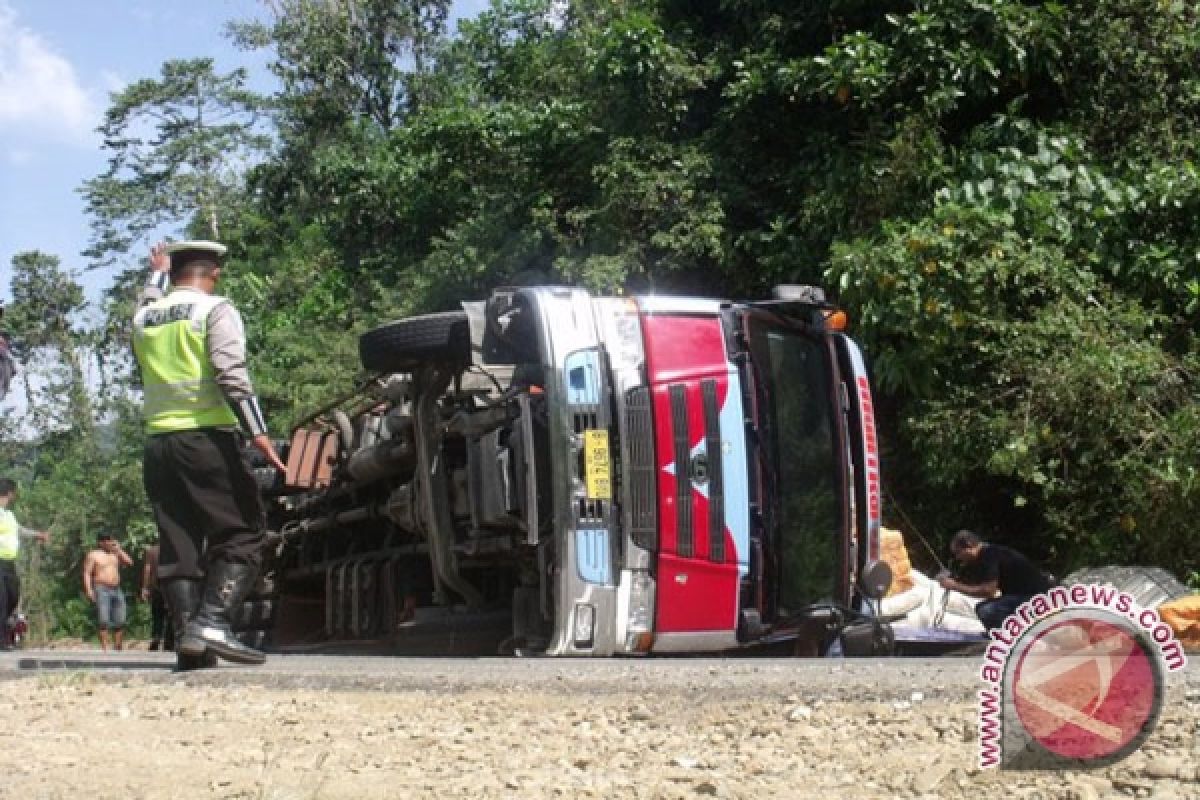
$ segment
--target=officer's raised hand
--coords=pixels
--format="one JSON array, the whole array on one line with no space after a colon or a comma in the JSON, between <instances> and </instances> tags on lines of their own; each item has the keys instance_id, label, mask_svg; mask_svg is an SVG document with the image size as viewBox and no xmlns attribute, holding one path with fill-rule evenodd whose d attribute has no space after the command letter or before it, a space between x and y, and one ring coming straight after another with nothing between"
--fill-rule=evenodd
<instances>
[{"instance_id":1,"label":"officer's raised hand","mask_svg":"<svg viewBox=\"0 0 1200 800\"><path fill-rule=\"evenodd\" d=\"M149 258L149 263L152 271L157 272L169 272L170 266L170 259L164 242L160 242L152 246Z\"/></svg>"}]
</instances>

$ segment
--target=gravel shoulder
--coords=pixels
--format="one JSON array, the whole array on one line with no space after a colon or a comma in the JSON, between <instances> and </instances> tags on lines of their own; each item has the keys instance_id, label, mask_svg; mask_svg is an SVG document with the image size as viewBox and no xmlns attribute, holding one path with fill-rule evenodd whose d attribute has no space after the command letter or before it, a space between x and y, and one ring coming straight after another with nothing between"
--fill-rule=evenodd
<instances>
[{"instance_id":1,"label":"gravel shoulder","mask_svg":"<svg viewBox=\"0 0 1200 800\"><path fill-rule=\"evenodd\" d=\"M845 661L671 659L590 661L273 656L265 666L173 675L168 653L25 652L0 654L0 751L6 755L0 798L251 798L296 799L425 797L500 798L761 798L975 798L1000 792L1014 798L1197 798L1200 789L1200 671L1195 664L1173 677L1159 727L1138 752L1107 769L1069 773L1002 772L977 769L977 659Z\"/></svg>"}]
</instances>

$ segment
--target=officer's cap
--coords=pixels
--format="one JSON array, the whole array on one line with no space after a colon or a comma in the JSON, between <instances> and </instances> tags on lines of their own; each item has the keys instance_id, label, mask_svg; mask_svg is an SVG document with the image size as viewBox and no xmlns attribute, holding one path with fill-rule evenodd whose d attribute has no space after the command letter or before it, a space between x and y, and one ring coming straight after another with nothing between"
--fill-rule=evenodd
<instances>
[{"instance_id":1,"label":"officer's cap","mask_svg":"<svg viewBox=\"0 0 1200 800\"><path fill-rule=\"evenodd\" d=\"M167 245L166 252L169 256L171 269L176 270L194 262L202 262L220 265L223 257L227 251L227 247L219 243L205 240L190 240L188 241L173 242Z\"/></svg>"}]
</instances>

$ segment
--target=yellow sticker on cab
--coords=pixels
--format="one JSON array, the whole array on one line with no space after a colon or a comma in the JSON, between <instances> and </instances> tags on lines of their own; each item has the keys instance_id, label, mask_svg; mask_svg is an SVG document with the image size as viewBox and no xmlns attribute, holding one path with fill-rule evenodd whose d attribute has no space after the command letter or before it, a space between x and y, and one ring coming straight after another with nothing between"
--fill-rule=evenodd
<instances>
[{"instance_id":1,"label":"yellow sticker on cab","mask_svg":"<svg viewBox=\"0 0 1200 800\"><path fill-rule=\"evenodd\" d=\"M589 429L584 431L584 453L586 489L588 499L597 500L611 500L612 495L611 476L611 465L608 430L599 429Z\"/></svg>"}]
</instances>

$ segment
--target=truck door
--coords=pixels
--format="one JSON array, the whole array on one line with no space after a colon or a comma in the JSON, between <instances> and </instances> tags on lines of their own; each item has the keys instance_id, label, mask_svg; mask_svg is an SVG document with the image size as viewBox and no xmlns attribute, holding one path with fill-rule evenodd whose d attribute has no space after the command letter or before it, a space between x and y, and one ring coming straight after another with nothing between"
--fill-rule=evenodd
<instances>
[{"instance_id":1,"label":"truck door","mask_svg":"<svg viewBox=\"0 0 1200 800\"><path fill-rule=\"evenodd\" d=\"M739 585L748 568L749 508L744 414L737 370L728 360L718 303L703 302L686 311L653 308L652 301L642 300L642 321L656 445L659 518L655 651L692 651L724 648L736 645Z\"/></svg>"},{"instance_id":2,"label":"truck door","mask_svg":"<svg viewBox=\"0 0 1200 800\"><path fill-rule=\"evenodd\" d=\"M846 602L850 599L854 533L853 474L836 347L817 316L796 316L767 309L747 310L741 317L753 376L753 419L762 453L763 485L763 620L782 621L809 604L831 601Z\"/></svg>"}]
</instances>

